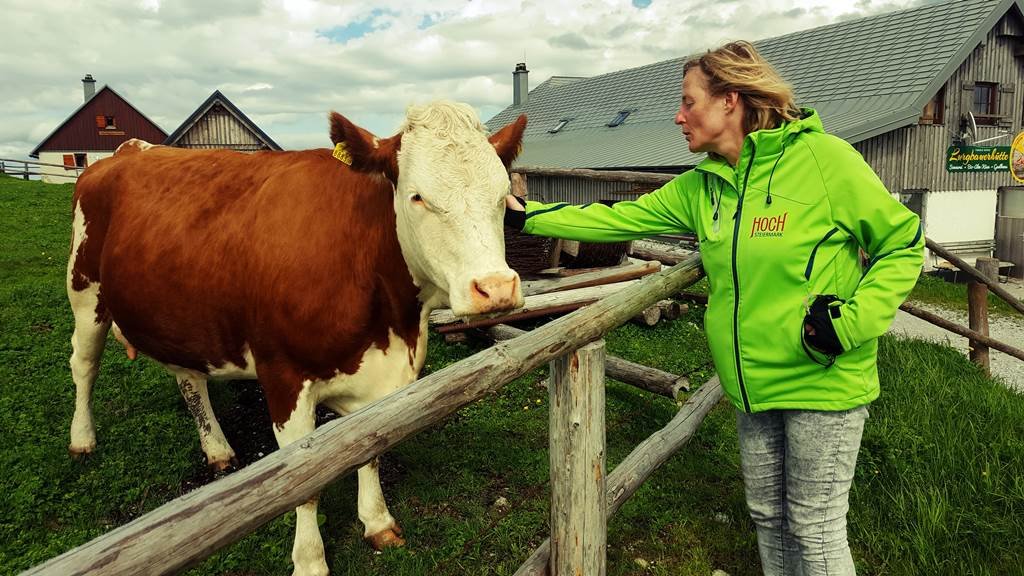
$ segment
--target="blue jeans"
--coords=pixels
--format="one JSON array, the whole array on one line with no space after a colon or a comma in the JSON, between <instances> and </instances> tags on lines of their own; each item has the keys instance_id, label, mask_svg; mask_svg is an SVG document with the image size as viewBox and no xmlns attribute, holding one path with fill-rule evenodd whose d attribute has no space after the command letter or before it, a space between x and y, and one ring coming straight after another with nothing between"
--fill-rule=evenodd
<instances>
[{"instance_id":1,"label":"blue jeans","mask_svg":"<svg viewBox=\"0 0 1024 576\"><path fill-rule=\"evenodd\" d=\"M752 414L736 413L747 504L756 529L760 555L764 576L853 576L855 571L847 539L846 524L848 498L865 420L869 417L866 405L849 410L834 412L794 410L776 410Z\"/></svg>"}]
</instances>

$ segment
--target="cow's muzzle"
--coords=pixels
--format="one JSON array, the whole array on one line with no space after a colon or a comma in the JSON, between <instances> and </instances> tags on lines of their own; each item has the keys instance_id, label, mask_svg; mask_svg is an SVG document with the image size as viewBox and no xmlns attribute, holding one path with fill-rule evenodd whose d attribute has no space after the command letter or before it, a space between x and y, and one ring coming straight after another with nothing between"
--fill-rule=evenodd
<instances>
[{"instance_id":1,"label":"cow's muzzle","mask_svg":"<svg viewBox=\"0 0 1024 576\"><path fill-rule=\"evenodd\" d=\"M466 313L472 315L509 311L522 306L524 302L518 274L512 270L490 273L470 280L468 288L469 298L469 309Z\"/></svg>"}]
</instances>

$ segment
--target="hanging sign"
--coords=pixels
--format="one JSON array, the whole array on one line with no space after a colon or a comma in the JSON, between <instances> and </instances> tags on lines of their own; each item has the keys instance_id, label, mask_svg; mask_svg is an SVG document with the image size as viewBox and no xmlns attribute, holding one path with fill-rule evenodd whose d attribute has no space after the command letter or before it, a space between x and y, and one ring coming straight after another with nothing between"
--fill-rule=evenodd
<instances>
[{"instance_id":1,"label":"hanging sign","mask_svg":"<svg viewBox=\"0 0 1024 576\"><path fill-rule=\"evenodd\" d=\"M999 172L1010 171L1011 147L1007 146L984 147L980 146L951 146L947 149L946 162L946 172Z\"/></svg>"},{"instance_id":2,"label":"hanging sign","mask_svg":"<svg viewBox=\"0 0 1024 576\"><path fill-rule=\"evenodd\" d=\"M1014 179L1019 182L1024 183L1024 132L1020 132L1015 138L1012 144L1011 149L1010 167L1011 173Z\"/></svg>"}]
</instances>

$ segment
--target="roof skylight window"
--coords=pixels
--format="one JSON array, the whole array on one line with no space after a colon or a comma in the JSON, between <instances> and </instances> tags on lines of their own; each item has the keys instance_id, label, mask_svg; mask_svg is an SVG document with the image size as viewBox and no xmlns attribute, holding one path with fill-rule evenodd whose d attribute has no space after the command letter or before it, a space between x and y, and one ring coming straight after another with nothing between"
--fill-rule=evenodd
<instances>
[{"instance_id":1,"label":"roof skylight window","mask_svg":"<svg viewBox=\"0 0 1024 576\"><path fill-rule=\"evenodd\" d=\"M621 110L617 115L612 121L607 124L608 127L616 127L620 125L624 122L631 112L631 110Z\"/></svg>"},{"instance_id":2,"label":"roof skylight window","mask_svg":"<svg viewBox=\"0 0 1024 576\"><path fill-rule=\"evenodd\" d=\"M556 126L547 131L552 134L557 133L563 129L573 118L562 118Z\"/></svg>"}]
</instances>

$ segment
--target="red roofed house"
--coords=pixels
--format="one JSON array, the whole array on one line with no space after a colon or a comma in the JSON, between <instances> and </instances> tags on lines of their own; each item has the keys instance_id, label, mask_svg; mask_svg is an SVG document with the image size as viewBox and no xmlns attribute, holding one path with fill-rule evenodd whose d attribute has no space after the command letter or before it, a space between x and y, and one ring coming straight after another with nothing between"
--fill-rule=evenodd
<instances>
[{"instance_id":1,"label":"red roofed house","mask_svg":"<svg viewBox=\"0 0 1024 576\"><path fill-rule=\"evenodd\" d=\"M90 74L82 79L84 90L84 103L36 147L29 155L44 164L54 164L59 166L41 166L42 181L53 183L65 183L73 181L68 175L76 175L80 169L99 159L111 156L119 145L130 138L139 138L152 143L162 143L167 137L166 132L143 114L109 86L105 86L95 93L95 81Z\"/></svg>"}]
</instances>

